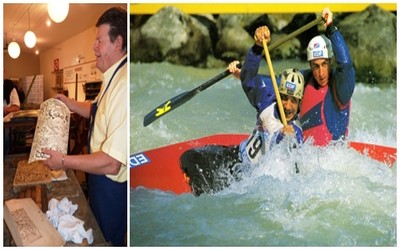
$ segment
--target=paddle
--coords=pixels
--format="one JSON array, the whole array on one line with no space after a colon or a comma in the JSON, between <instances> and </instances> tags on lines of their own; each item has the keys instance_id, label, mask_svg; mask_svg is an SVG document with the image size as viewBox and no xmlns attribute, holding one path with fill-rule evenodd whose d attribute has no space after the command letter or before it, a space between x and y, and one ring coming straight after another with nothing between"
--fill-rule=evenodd
<instances>
[{"instance_id":1,"label":"paddle","mask_svg":"<svg viewBox=\"0 0 400 250\"><path fill-rule=\"evenodd\" d=\"M274 90L277 101L277 103L281 118L283 125L286 126L287 124L286 118L283 107L277 84L276 79L269 52L265 39L263 39L262 42L265 53L265 55L269 70L271 78L273 85Z\"/></svg>"},{"instance_id":2,"label":"paddle","mask_svg":"<svg viewBox=\"0 0 400 250\"><path fill-rule=\"evenodd\" d=\"M284 112L283 107L278 89L278 88L271 60L269 52L269 50L271 50L274 48L275 44L279 44L278 47L282 39L275 43L270 46L268 51L268 47L266 42L264 38L262 42L264 50L266 59L270 73L273 84L275 94L277 99L277 103L281 118L283 125L286 126L287 124L286 118ZM322 21L325 22L326 18L319 17L297 30L289 34L290 38L291 38L299 34L317 24ZM284 37L285 40L288 37Z\"/></svg>"},{"instance_id":3,"label":"paddle","mask_svg":"<svg viewBox=\"0 0 400 250\"><path fill-rule=\"evenodd\" d=\"M196 95L214 84L227 76L231 73L227 70L225 70L199 86L189 91L184 92L176 96L160 105L145 116L144 120L143 125L146 126L150 124L157 119L169 112L177 108L185 103L191 99ZM239 68L242 66L240 64L236 66Z\"/></svg>"},{"instance_id":4,"label":"paddle","mask_svg":"<svg viewBox=\"0 0 400 250\"><path fill-rule=\"evenodd\" d=\"M199 86L189 91L184 92L168 100L161 104L150 112L144 117L143 125L147 126L162 116L173 110L177 108L191 99L196 95L224 78L230 74L228 70L225 70L206 82ZM269 48L269 51L277 47L296 36L321 22L322 18L319 17L314 20L277 41L272 44Z\"/></svg>"}]
</instances>

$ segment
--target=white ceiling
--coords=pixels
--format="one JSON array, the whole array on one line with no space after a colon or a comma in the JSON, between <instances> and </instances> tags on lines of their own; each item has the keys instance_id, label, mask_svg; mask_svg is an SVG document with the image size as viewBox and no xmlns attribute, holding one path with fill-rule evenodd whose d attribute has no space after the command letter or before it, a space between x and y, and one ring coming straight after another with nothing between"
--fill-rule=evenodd
<instances>
[{"instance_id":1,"label":"white ceiling","mask_svg":"<svg viewBox=\"0 0 400 250\"><path fill-rule=\"evenodd\" d=\"M20 46L22 53L34 53L38 49L39 53L51 48L89 28L95 26L96 23L101 14L107 9L113 6L119 6L127 10L127 4L84 4L74 3L70 4L67 18L61 23L56 23L52 22L50 28L45 24L50 18L47 11L47 4L30 3L28 4L4 4L3 7L4 14L3 27L4 34L3 47L4 48L14 39ZM31 49L27 48L23 41L25 32L28 31L29 26L32 31L36 34L37 39L37 43L35 47ZM30 25L28 18L28 11L29 9Z\"/></svg>"}]
</instances>

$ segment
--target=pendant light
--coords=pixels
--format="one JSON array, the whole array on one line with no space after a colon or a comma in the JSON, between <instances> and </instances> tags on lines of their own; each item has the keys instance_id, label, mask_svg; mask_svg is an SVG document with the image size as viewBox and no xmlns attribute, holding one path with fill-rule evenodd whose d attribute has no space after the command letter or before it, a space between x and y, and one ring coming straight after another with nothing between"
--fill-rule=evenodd
<instances>
[{"instance_id":1,"label":"pendant light","mask_svg":"<svg viewBox=\"0 0 400 250\"><path fill-rule=\"evenodd\" d=\"M19 57L20 53L20 47L17 42L13 41L8 45L8 54L9 54L11 58L15 59Z\"/></svg>"},{"instance_id":2,"label":"pendant light","mask_svg":"<svg viewBox=\"0 0 400 250\"><path fill-rule=\"evenodd\" d=\"M34 32L30 30L30 17L29 6L28 11L28 31L25 33L24 38L25 45L29 48L33 48L36 44L36 36Z\"/></svg>"},{"instance_id":3,"label":"pendant light","mask_svg":"<svg viewBox=\"0 0 400 250\"><path fill-rule=\"evenodd\" d=\"M49 1L48 6L47 4L48 9L48 13L51 19L56 23L60 23L63 21L64 21L68 14L69 10L69 3L66 1Z\"/></svg>"},{"instance_id":4,"label":"pendant light","mask_svg":"<svg viewBox=\"0 0 400 250\"><path fill-rule=\"evenodd\" d=\"M16 59L19 57L20 53L20 47L18 43L16 42L15 41L14 37L11 43L7 45L7 49L8 53L11 58ZM14 36L14 27L13 29L13 38ZM6 44L7 42L7 33L6 35Z\"/></svg>"},{"instance_id":5,"label":"pendant light","mask_svg":"<svg viewBox=\"0 0 400 250\"><path fill-rule=\"evenodd\" d=\"M36 35L31 31L27 31L25 34L24 39L25 45L29 48L33 48L36 44Z\"/></svg>"}]
</instances>

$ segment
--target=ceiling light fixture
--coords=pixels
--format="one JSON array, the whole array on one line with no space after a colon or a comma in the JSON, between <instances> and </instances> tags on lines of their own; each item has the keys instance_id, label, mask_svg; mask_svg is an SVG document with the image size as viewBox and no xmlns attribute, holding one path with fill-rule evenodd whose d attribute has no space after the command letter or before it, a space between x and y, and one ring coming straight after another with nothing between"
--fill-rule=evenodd
<instances>
[{"instance_id":1,"label":"ceiling light fixture","mask_svg":"<svg viewBox=\"0 0 400 250\"><path fill-rule=\"evenodd\" d=\"M28 11L28 31L25 33L24 38L25 45L29 48L33 48L36 44L37 38L36 40L36 36L34 32L30 30L30 17L29 6Z\"/></svg>"},{"instance_id":2,"label":"ceiling light fixture","mask_svg":"<svg viewBox=\"0 0 400 250\"><path fill-rule=\"evenodd\" d=\"M9 54L11 58L16 59L19 57L20 53L20 47L17 42L13 41L8 45L8 54Z\"/></svg>"},{"instance_id":3,"label":"ceiling light fixture","mask_svg":"<svg viewBox=\"0 0 400 250\"><path fill-rule=\"evenodd\" d=\"M24 40L25 44L28 48L33 48L36 44L36 35L31 31L27 31L24 36Z\"/></svg>"},{"instance_id":4,"label":"ceiling light fixture","mask_svg":"<svg viewBox=\"0 0 400 250\"><path fill-rule=\"evenodd\" d=\"M47 4L48 9L48 13L51 19L56 23L60 23L63 21L64 21L68 14L69 10L69 3L66 1L49 1L48 6Z\"/></svg>"}]
</instances>

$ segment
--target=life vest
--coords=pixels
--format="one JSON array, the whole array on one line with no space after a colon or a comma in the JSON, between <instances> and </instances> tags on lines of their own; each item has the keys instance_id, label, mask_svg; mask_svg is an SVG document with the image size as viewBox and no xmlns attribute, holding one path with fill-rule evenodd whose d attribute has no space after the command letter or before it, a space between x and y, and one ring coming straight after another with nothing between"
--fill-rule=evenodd
<instances>
[{"instance_id":1,"label":"life vest","mask_svg":"<svg viewBox=\"0 0 400 250\"><path fill-rule=\"evenodd\" d=\"M325 146L332 140L332 136L327 127L326 122L324 111L325 102L329 89L328 84L324 87L317 89L311 84L307 84L305 89L304 94L302 101L300 113L300 119L302 126L303 132L303 136L305 141L311 137L314 139L314 144L318 146Z\"/></svg>"},{"instance_id":2,"label":"life vest","mask_svg":"<svg viewBox=\"0 0 400 250\"><path fill-rule=\"evenodd\" d=\"M327 86L321 88L317 88L317 83L314 82L310 71L307 78L305 75L306 83L307 83L305 88L300 111L300 121L302 125L304 140L306 140L311 137L314 139L314 145L321 146L326 146L330 141L342 139L346 138L348 134L348 128L350 113L350 101L344 105L339 101L338 96L334 87L334 74L330 74L330 80Z\"/></svg>"}]
</instances>

